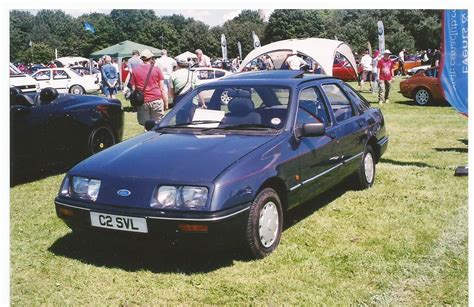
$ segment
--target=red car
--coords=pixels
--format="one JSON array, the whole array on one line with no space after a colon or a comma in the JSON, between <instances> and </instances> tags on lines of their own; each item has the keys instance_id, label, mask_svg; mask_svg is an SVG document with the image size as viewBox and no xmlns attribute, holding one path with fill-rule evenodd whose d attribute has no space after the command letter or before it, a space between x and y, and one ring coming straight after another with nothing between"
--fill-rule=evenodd
<instances>
[{"instance_id":1,"label":"red car","mask_svg":"<svg viewBox=\"0 0 474 307\"><path fill-rule=\"evenodd\" d=\"M422 106L430 104L434 102L441 102L445 101L442 92L439 79L438 77L439 71L438 67L434 67L429 69L420 71L411 77L401 82L400 83L400 93L405 97L413 99L417 104Z\"/></svg>"},{"instance_id":2,"label":"red car","mask_svg":"<svg viewBox=\"0 0 474 307\"><path fill-rule=\"evenodd\" d=\"M336 59L333 66L333 76L341 79L345 81L349 81L358 80L358 77L353 68L350 64L349 62L342 60L343 61L339 60ZM358 73L361 74L362 72L362 68L359 64L358 69Z\"/></svg>"}]
</instances>

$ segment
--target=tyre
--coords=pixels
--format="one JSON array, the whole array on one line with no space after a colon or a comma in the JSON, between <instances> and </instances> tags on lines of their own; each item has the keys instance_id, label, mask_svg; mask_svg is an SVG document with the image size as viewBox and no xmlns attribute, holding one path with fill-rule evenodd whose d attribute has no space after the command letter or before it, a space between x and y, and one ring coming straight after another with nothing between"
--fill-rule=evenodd
<instances>
[{"instance_id":1,"label":"tyre","mask_svg":"<svg viewBox=\"0 0 474 307\"><path fill-rule=\"evenodd\" d=\"M430 104L431 98L431 94L428 90L424 88L420 88L415 92L414 99L417 105L424 106Z\"/></svg>"},{"instance_id":2,"label":"tyre","mask_svg":"<svg viewBox=\"0 0 474 307\"><path fill-rule=\"evenodd\" d=\"M260 259L265 257L272 253L276 249L279 244L281 236L283 223L283 213L280 199L276 191L271 188L266 188L257 195L250 208L249 216L245 236L245 245L250 257L254 259Z\"/></svg>"},{"instance_id":3,"label":"tyre","mask_svg":"<svg viewBox=\"0 0 474 307\"><path fill-rule=\"evenodd\" d=\"M116 139L113 132L110 127L106 126L100 126L93 129L90 133L88 138L87 147L87 154L93 155L107 148L112 146L116 143Z\"/></svg>"},{"instance_id":4,"label":"tyre","mask_svg":"<svg viewBox=\"0 0 474 307\"><path fill-rule=\"evenodd\" d=\"M84 94L84 88L83 90L82 86L78 85L74 85L70 87L69 92L72 94L76 95L80 95Z\"/></svg>"},{"instance_id":5,"label":"tyre","mask_svg":"<svg viewBox=\"0 0 474 307\"><path fill-rule=\"evenodd\" d=\"M369 188L373 185L375 178L376 165L375 162L374 152L371 146L367 145L362 158L360 162L360 165L356 175L357 188L362 189L360 190Z\"/></svg>"}]
</instances>

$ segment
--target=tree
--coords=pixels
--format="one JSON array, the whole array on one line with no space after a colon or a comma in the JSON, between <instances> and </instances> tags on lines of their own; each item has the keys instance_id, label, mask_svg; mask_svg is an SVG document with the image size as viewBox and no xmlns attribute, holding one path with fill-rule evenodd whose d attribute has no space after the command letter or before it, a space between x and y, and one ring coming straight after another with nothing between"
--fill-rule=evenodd
<instances>
[{"instance_id":1,"label":"tree","mask_svg":"<svg viewBox=\"0 0 474 307\"><path fill-rule=\"evenodd\" d=\"M44 43L33 43L31 48L25 49L20 52L17 57L17 61L18 60L24 63L47 63L54 59L54 49L50 46Z\"/></svg>"}]
</instances>

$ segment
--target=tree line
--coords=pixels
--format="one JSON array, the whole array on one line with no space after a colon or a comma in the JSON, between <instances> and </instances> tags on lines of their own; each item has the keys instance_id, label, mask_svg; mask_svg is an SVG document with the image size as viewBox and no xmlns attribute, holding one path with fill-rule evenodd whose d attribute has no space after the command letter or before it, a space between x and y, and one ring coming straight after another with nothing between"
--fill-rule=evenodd
<instances>
[{"instance_id":1,"label":"tree line","mask_svg":"<svg viewBox=\"0 0 474 307\"><path fill-rule=\"evenodd\" d=\"M180 15L158 16L151 10L137 10L115 9L108 14L94 13L73 17L60 10L39 10L35 16L28 11L14 10L10 11L10 61L33 62L46 62L54 59L54 50L58 49L58 56L79 56L88 57L93 52L125 40L129 40L159 48L163 47L173 56L199 48L212 57L221 57L221 33L226 35L229 58L238 56L237 42L241 41L243 57L253 49L252 30L259 36L262 45L275 41L292 38L315 37L336 39L347 42L356 53L366 49L369 42L374 50L378 47L377 20L384 22L386 47L395 53L404 48L412 51L420 49L438 48L440 44L442 11L438 10L313 10L279 9L274 11L267 22L263 22L256 10L244 10L236 17L227 21L222 25L211 27L200 21ZM84 22L94 25L95 33L85 30Z\"/></svg>"}]
</instances>

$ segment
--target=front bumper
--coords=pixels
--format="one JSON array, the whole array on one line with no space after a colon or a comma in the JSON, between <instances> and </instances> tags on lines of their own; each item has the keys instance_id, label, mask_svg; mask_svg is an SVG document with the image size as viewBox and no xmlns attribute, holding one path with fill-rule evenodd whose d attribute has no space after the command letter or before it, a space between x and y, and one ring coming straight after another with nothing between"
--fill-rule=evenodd
<instances>
[{"instance_id":1,"label":"front bumper","mask_svg":"<svg viewBox=\"0 0 474 307\"><path fill-rule=\"evenodd\" d=\"M241 238L246 228L249 213L250 203L240 205L231 209L211 213L195 212L167 212L134 208L126 208L113 206L94 204L94 208L84 205L81 201L67 200L56 198L55 201L56 213L70 228L80 230L92 230L100 232L131 234L127 231L101 228L92 226L91 221L90 212L145 218L147 224L148 232L143 234L136 234L140 236L158 238L169 240L180 238L199 237L211 238L214 240L222 239L227 241L231 238ZM194 225L207 226L207 231L202 231L192 232L180 230L183 225Z\"/></svg>"}]
</instances>

